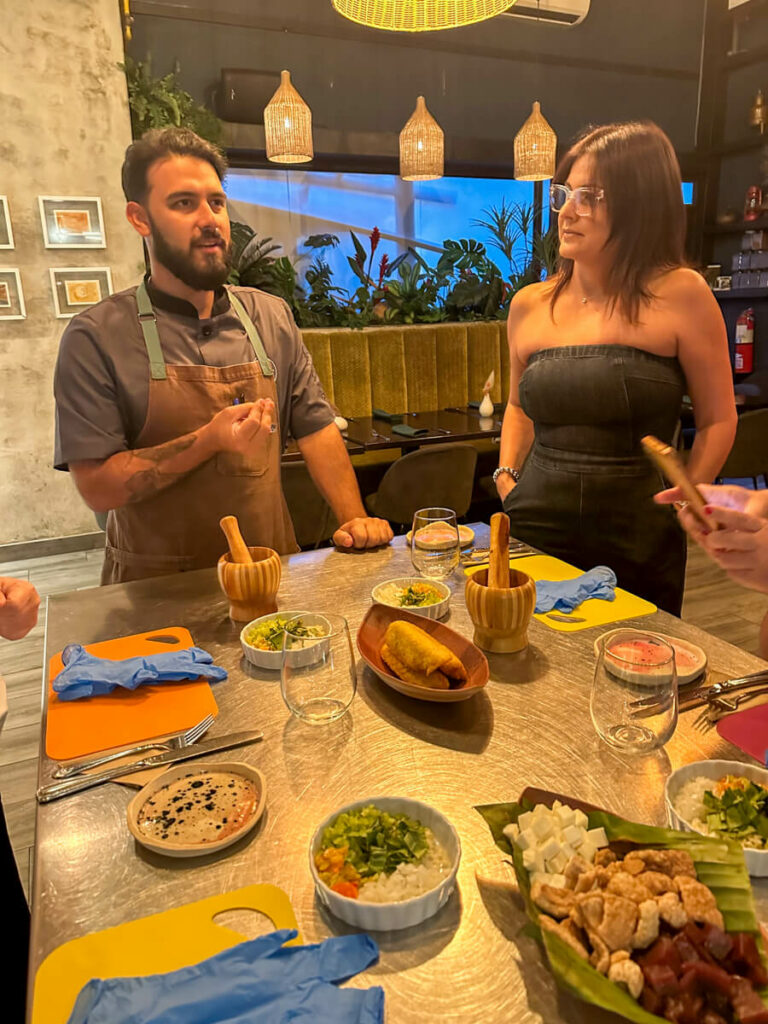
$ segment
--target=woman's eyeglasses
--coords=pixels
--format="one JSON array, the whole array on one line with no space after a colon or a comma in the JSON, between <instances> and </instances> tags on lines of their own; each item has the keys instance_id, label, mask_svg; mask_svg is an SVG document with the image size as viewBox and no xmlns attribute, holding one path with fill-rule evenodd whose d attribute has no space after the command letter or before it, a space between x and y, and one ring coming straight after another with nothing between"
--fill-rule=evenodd
<instances>
[{"instance_id":1,"label":"woman's eyeglasses","mask_svg":"<svg viewBox=\"0 0 768 1024\"><path fill-rule=\"evenodd\" d=\"M593 216L599 203L604 200L604 190L596 186L583 186L573 189L563 184L551 184L550 189L550 207L552 211L559 213L570 199L572 200L574 210L577 216L584 217Z\"/></svg>"}]
</instances>

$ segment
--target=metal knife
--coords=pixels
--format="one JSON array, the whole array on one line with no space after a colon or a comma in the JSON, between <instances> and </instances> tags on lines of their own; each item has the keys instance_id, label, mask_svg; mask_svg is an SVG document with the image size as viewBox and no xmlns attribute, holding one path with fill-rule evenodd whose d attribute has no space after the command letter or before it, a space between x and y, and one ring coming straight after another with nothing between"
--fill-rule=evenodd
<instances>
[{"instance_id":1,"label":"metal knife","mask_svg":"<svg viewBox=\"0 0 768 1024\"><path fill-rule=\"evenodd\" d=\"M263 732L256 730L244 732L232 733L197 743L187 748L169 751L90 775L84 775L43 786L37 790L37 800L41 803L46 803L64 796L69 795L131 773L195 758L213 752L227 750L263 740Z\"/></svg>"},{"instance_id":2,"label":"metal knife","mask_svg":"<svg viewBox=\"0 0 768 1024\"><path fill-rule=\"evenodd\" d=\"M681 711L702 707L712 699L747 689L759 685L768 683L768 670L763 670L743 677L726 680L712 684L698 686L686 693L680 692L679 705ZM633 709L633 713L638 714L644 709L653 708L658 702L656 696L652 694L631 702L629 707Z\"/></svg>"}]
</instances>

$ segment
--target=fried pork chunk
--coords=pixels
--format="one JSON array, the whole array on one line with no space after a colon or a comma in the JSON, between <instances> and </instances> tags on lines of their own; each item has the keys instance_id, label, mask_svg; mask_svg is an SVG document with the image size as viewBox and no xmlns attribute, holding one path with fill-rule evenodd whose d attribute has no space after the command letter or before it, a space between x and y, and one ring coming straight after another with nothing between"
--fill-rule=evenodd
<instances>
[{"instance_id":1,"label":"fried pork chunk","mask_svg":"<svg viewBox=\"0 0 768 1024\"><path fill-rule=\"evenodd\" d=\"M592 866L579 854L572 856L565 868L564 873L567 888L571 890L576 890L578 881L581 876L592 871Z\"/></svg>"},{"instance_id":2,"label":"fried pork chunk","mask_svg":"<svg viewBox=\"0 0 768 1024\"><path fill-rule=\"evenodd\" d=\"M659 937L659 909L654 899L650 899L638 904L638 920L635 932L632 939L632 946L636 949L644 949L648 947Z\"/></svg>"},{"instance_id":3,"label":"fried pork chunk","mask_svg":"<svg viewBox=\"0 0 768 1024\"><path fill-rule=\"evenodd\" d=\"M630 959L625 959L611 964L608 971L608 979L613 982L625 986L633 998L638 999L643 990L644 982L643 972L639 965Z\"/></svg>"},{"instance_id":4,"label":"fried pork chunk","mask_svg":"<svg viewBox=\"0 0 768 1024\"><path fill-rule=\"evenodd\" d=\"M617 861L617 855L610 848L606 847L598 850L595 854L593 863L597 867L605 867Z\"/></svg>"},{"instance_id":5,"label":"fried pork chunk","mask_svg":"<svg viewBox=\"0 0 768 1024\"><path fill-rule=\"evenodd\" d=\"M711 924L722 930L724 926L723 916L717 907L715 897L709 888L695 879L684 876L678 876L675 880L679 888L681 901L684 909L691 920L698 922Z\"/></svg>"},{"instance_id":6,"label":"fried pork chunk","mask_svg":"<svg viewBox=\"0 0 768 1024\"><path fill-rule=\"evenodd\" d=\"M552 933L557 935L571 947L582 959L589 960L589 955L585 946L579 937L577 928L571 919L559 922L544 914L539 917L539 923L542 928Z\"/></svg>"},{"instance_id":7,"label":"fried pork chunk","mask_svg":"<svg viewBox=\"0 0 768 1024\"><path fill-rule=\"evenodd\" d=\"M577 924L585 928L591 941L595 935L603 941L610 951L632 948L632 942L638 919L638 909L635 903L623 897L598 891L578 895L575 909L572 915Z\"/></svg>"},{"instance_id":8,"label":"fried pork chunk","mask_svg":"<svg viewBox=\"0 0 768 1024\"><path fill-rule=\"evenodd\" d=\"M658 872L673 878L680 876L686 876L696 880L695 866L691 857L686 851L662 849L642 849L629 852L621 863L622 869L632 875L638 875L646 870Z\"/></svg>"},{"instance_id":9,"label":"fried pork chunk","mask_svg":"<svg viewBox=\"0 0 768 1024\"><path fill-rule=\"evenodd\" d=\"M638 904L652 899L652 891L640 880L641 876L630 875L625 872L618 872L610 878L606 887L606 891L627 898Z\"/></svg>"},{"instance_id":10,"label":"fried pork chunk","mask_svg":"<svg viewBox=\"0 0 768 1024\"><path fill-rule=\"evenodd\" d=\"M673 929L678 930L683 928L688 920L688 916L676 892L667 892L656 898L656 902L658 907L661 920L670 925Z\"/></svg>"},{"instance_id":11,"label":"fried pork chunk","mask_svg":"<svg viewBox=\"0 0 768 1024\"><path fill-rule=\"evenodd\" d=\"M674 879L663 873L655 871L645 871L633 877L644 885L651 893L654 898L667 892L677 892L677 886Z\"/></svg>"},{"instance_id":12,"label":"fried pork chunk","mask_svg":"<svg viewBox=\"0 0 768 1024\"><path fill-rule=\"evenodd\" d=\"M536 905L546 913L557 919L568 917L576 902L576 896L570 889L559 888L542 883L536 880L531 887L531 898Z\"/></svg>"}]
</instances>

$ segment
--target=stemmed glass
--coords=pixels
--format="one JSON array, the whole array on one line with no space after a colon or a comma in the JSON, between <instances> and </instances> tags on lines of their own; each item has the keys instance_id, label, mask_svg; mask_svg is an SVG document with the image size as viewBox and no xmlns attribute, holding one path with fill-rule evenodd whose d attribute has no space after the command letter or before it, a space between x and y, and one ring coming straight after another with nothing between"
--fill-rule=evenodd
<instances>
[{"instance_id":1,"label":"stemmed glass","mask_svg":"<svg viewBox=\"0 0 768 1024\"><path fill-rule=\"evenodd\" d=\"M432 579L443 580L452 574L459 562L460 552L459 533L456 514L453 510L444 508L425 508L414 513L411 535L411 560L414 567L421 575Z\"/></svg>"},{"instance_id":2,"label":"stemmed glass","mask_svg":"<svg viewBox=\"0 0 768 1024\"><path fill-rule=\"evenodd\" d=\"M286 622L283 638L283 656L281 672L281 692L285 703L295 717L312 724L324 724L340 718L348 709L356 693L357 683L355 662L347 620L340 615L325 613L316 615L302 615ZM307 626L318 627L316 636L307 636Z\"/></svg>"},{"instance_id":3,"label":"stemmed glass","mask_svg":"<svg viewBox=\"0 0 768 1024\"><path fill-rule=\"evenodd\" d=\"M600 737L611 746L632 753L643 753L663 746L673 734L678 720L678 687L674 651L670 645L654 634L634 631L617 630L600 640L590 700L590 709L593 722ZM654 698L654 703L638 708L633 702L650 697Z\"/></svg>"}]
</instances>

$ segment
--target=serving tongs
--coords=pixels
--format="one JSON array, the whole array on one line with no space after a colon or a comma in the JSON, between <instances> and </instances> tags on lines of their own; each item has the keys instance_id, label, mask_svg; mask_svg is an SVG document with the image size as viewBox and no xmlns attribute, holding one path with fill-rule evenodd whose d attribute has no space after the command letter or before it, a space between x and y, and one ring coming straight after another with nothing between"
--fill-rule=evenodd
<instances>
[{"instance_id":1,"label":"serving tongs","mask_svg":"<svg viewBox=\"0 0 768 1024\"><path fill-rule=\"evenodd\" d=\"M737 693L768 686L768 668L745 676L719 682L706 686L699 686L679 697L679 708L681 712L705 706L721 698ZM649 696L630 702L629 707L634 717L646 717L657 714L664 708L656 696Z\"/></svg>"}]
</instances>

